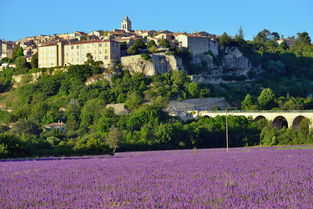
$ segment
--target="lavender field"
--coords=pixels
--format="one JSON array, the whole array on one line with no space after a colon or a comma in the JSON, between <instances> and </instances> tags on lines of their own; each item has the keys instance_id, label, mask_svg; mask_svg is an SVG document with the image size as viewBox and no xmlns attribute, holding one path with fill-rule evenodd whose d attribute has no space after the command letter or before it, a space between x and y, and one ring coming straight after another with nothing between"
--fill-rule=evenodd
<instances>
[{"instance_id":1,"label":"lavender field","mask_svg":"<svg viewBox=\"0 0 313 209\"><path fill-rule=\"evenodd\" d=\"M313 208L313 149L247 148L232 149L227 153L221 149L166 151L123 153L118 154L114 157L104 156L82 159L75 159L28 161L15 161L0 162L0 208L181 208L267 208Z\"/></svg>"}]
</instances>

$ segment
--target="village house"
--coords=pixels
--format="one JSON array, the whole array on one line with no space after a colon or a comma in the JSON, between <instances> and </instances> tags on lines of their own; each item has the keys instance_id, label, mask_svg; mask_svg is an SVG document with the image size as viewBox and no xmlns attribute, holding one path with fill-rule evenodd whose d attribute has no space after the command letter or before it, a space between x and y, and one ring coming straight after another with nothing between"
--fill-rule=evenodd
<instances>
[{"instance_id":1,"label":"village house","mask_svg":"<svg viewBox=\"0 0 313 209\"><path fill-rule=\"evenodd\" d=\"M189 48L193 55L197 55L208 52L210 50L213 54L217 55L218 53L218 45L216 41L212 41L210 37L208 36L198 36L187 34L177 34L179 35L175 35L175 38L178 42L178 47L182 47Z\"/></svg>"},{"instance_id":2,"label":"village house","mask_svg":"<svg viewBox=\"0 0 313 209\"><path fill-rule=\"evenodd\" d=\"M0 58L6 58L4 57L12 58L13 54L13 48L14 44L12 42L8 42L0 40Z\"/></svg>"},{"instance_id":3,"label":"village house","mask_svg":"<svg viewBox=\"0 0 313 209\"><path fill-rule=\"evenodd\" d=\"M286 43L286 44L289 48L293 46L295 44L296 40L294 39L282 39L275 41L279 44L284 43L282 42Z\"/></svg>"},{"instance_id":4,"label":"village house","mask_svg":"<svg viewBox=\"0 0 313 209\"><path fill-rule=\"evenodd\" d=\"M40 68L47 67L67 66L72 65L79 65L84 64L87 60L86 54L90 53L93 57L94 61L101 61L105 67L111 66L119 60L120 56L120 43L116 41L112 40L91 40L89 41L65 42L61 42L43 45L38 48L38 64Z\"/></svg>"}]
</instances>

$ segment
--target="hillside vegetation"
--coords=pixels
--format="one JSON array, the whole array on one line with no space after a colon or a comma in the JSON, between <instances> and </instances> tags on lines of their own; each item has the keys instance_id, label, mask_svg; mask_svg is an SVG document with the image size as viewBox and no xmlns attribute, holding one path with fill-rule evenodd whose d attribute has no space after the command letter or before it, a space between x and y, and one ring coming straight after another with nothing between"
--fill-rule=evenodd
<instances>
[{"instance_id":1,"label":"hillside vegetation","mask_svg":"<svg viewBox=\"0 0 313 209\"><path fill-rule=\"evenodd\" d=\"M0 110L0 119L3 123L0 127L0 157L11 157L53 155L72 155L112 153L116 148L121 151L126 150L171 149L182 148L225 147L225 117L209 118L202 118L198 120L186 121L170 116L163 111L168 100L180 100L194 98L224 96L233 104L233 108L254 109L312 109L313 103L311 96L313 76L313 47L305 33L299 33L295 45L290 48L284 44L276 44L274 35L268 31L262 31L256 37L254 41L246 41L238 36L232 38L224 34L219 41L225 47L238 47L251 61L255 65L261 65L262 73L252 76L255 82L242 82L234 84L222 84L218 85L200 84L191 81L188 76L188 66L186 66L187 73L179 71L148 77L141 74L130 74L127 69L123 69L118 65L111 69L103 69L95 64L88 63L78 66L71 66L66 69L37 69L35 63L32 67L20 56L15 57L16 68L8 68L0 73L0 89L3 93L0 98L1 106L12 110L11 112L4 110ZM278 130L271 128L267 121L254 122L247 118L229 116L230 146L247 146L263 144L267 145L288 144L304 144L313 143L313 135L309 128L308 121L303 120L298 131L287 129ZM106 108L106 104L123 103L131 113L124 115L115 115L113 108ZM103 73L110 75L111 79L104 79L97 81L90 85L85 85L86 79ZM64 129L55 128L49 129L45 125L62 121L65 125ZM21 82L13 88L14 82L11 76L23 74ZM40 76L34 81L32 74L39 72ZM184 51L185 55L190 52Z\"/></svg>"}]
</instances>

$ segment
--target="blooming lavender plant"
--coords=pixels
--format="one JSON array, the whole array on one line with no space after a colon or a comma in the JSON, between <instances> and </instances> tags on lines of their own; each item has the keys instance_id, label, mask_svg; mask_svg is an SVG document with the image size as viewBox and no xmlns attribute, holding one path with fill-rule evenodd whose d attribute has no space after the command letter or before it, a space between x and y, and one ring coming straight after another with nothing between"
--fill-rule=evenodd
<instances>
[{"instance_id":1,"label":"blooming lavender plant","mask_svg":"<svg viewBox=\"0 0 313 209\"><path fill-rule=\"evenodd\" d=\"M197 150L197 154L193 150L141 152L133 153L120 153L113 157L102 157L82 159L0 162L0 208L138 208L267 208L313 208L313 150L308 149L296 150L281 150L274 148L236 148L227 153L221 149Z\"/></svg>"}]
</instances>

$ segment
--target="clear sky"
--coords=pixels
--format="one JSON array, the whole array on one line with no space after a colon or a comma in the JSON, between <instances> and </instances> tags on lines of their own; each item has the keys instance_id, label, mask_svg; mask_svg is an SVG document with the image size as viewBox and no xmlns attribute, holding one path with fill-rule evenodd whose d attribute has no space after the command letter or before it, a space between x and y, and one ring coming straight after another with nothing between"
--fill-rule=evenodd
<instances>
[{"instance_id":1,"label":"clear sky","mask_svg":"<svg viewBox=\"0 0 313 209\"><path fill-rule=\"evenodd\" d=\"M42 34L51 34L79 31L89 32L93 30L111 30L120 27L120 23L124 16L128 15L133 24L133 29L143 29L168 30L176 32L186 32L205 31L215 34L222 34L225 30L229 35L234 35L242 25L246 39L252 39L257 33L265 28L273 32L278 32L285 35L285 37L294 35L298 32L307 31L312 39L313 33L313 0L221 0L132 0L51 0L47 1L41 0L0 0L0 39L11 40L17 40L24 37Z\"/></svg>"}]
</instances>

